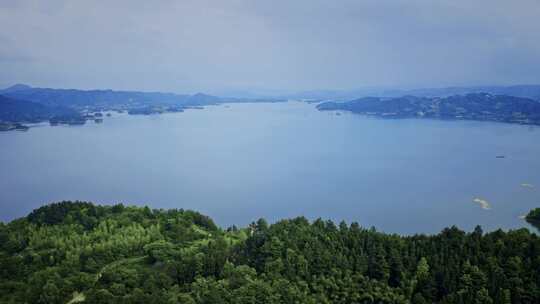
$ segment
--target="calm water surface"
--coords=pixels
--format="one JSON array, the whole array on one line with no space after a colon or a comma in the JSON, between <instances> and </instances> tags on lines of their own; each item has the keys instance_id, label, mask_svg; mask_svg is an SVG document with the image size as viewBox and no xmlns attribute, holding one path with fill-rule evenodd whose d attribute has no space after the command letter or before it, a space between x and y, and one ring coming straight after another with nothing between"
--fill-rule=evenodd
<instances>
[{"instance_id":1,"label":"calm water surface","mask_svg":"<svg viewBox=\"0 0 540 304\"><path fill-rule=\"evenodd\" d=\"M260 217L270 220L303 215L313 219L319 217L336 220L357 221L364 227L375 226L378 230L400 233L433 233L453 224L470 231L478 223L486 230L526 227L526 223L518 217L534 207L540 207L540 128L485 122L418 120L384 120L343 113L317 112L313 105L297 102L269 104L237 104L214 106L182 113L153 116L118 115L105 119L104 123L73 127L38 126L27 132L0 132L0 220L7 221L23 215L45 203L62 200L85 200L102 203L147 204L154 208L190 208L211 216L220 226L244 225ZM475 198L486 200L492 209L483 209Z\"/></svg>"}]
</instances>

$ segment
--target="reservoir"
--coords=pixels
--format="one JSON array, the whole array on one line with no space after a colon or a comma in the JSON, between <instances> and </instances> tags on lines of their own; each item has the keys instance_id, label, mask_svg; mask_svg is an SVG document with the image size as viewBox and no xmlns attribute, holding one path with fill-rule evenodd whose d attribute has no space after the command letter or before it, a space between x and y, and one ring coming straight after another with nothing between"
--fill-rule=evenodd
<instances>
[{"instance_id":1,"label":"reservoir","mask_svg":"<svg viewBox=\"0 0 540 304\"><path fill-rule=\"evenodd\" d=\"M50 126L45 124L33 127L27 132L0 132L0 220L7 221L20 217L44 204L62 200L81 200L104 204L118 203L144 205L154 208L176 208L193 209L210 216L224 228L230 225L244 226L262 217L271 222L279 219L302 216L352 222L386 232L403 234L434 233L453 225L468 231L480 224L485 231L526 227L535 230L519 217L540 204L540 131L538 127L488 122L411 119L393 120L378 119L344 112L318 112L313 104L292 101L281 103L253 103L221 105L162 115L137 116L114 114L98 124L90 122L82 126Z\"/></svg>"}]
</instances>

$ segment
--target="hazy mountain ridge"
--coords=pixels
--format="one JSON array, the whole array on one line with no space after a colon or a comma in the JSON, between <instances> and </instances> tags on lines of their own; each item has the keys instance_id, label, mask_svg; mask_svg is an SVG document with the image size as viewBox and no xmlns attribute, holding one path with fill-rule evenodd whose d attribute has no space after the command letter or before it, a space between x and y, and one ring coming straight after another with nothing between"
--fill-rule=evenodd
<instances>
[{"instance_id":1,"label":"hazy mountain ridge","mask_svg":"<svg viewBox=\"0 0 540 304\"><path fill-rule=\"evenodd\" d=\"M170 93L129 91L99 90L60 89L44 88L35 88L22 84L17 84L0 91L0 95L4 95L5 102L0 105L0 121L10 124L17 123L39 122L48 120L53 124L61 123L72 124L83 124L88 119L95 119L92 113L110 110L127 111L131 114L155 114L167 112L181 112L186 108L220 104L226 102L276 101L272 100L232 98L224 98L201 93L191 95ZM3 128L10 131L12 126ZM103 119L99 115L98 120Z\"/></svg>"},{"instance_id":2,"label":"hazy mountain ridge","mask_svg":"<svg viewBox=\"0 0 540 304\"><path fill-rule=\"evenodd\" d=\"M317 109L322 111L331 110L343 110L357 113L389 118L430 118L453 119L483 120L516 123L540 125L540 103L532 99L505 95L494 95L486 93L472 93L465 95L454 95L447 97L437 97L431 98L427 97L407 96L386 99L377 97L367 97L344 102L326 102L318 105Z\"/></svg>"},{"instance_id":3,"label":"hazy mountain ridge","mask_svg":"<svg viewBox=\"0 0 540 304\"><path fill-rule=\"evenodd\" d=\"M338 100L342 101L355 99L363 97L379 97L384 98L399 97L409 95L424 97L448 97L454 95L463 95L475 93L488 93L496 95L506 95L518 97L529 98L536 100L540 100L540 85L514 85L512 86L486 86L454 87L432 88L406 89L400 89L377 87L371 87L352 90L319 90L307 91L286 95L287 98L296 99Z\"/></svg>"},{"instance_id":4,"label":"hazy mountain ridge","mask_svg":"<svg viewBox=\"0 0 540 304\"><path fill-rule=\"evenodd\" d=\"M215 103L219 102L221 98L200 93L193 95L183 95L171 93L128 91L100 90L55 89L49 88L35 88L23 85L15 85L0 92L0 93L10 97L27 100L46 105L51 106L82 107L89 106L106 106L126 104L132 104L132 105L153 103L168 104L188 104Z\"/></svg>"},{"instance_id":5,"label":"hazy mountain ridge","mask_svg":"<svg viewBox=\"0 0 540 304\"><path fill-rule=\"evenodd\" d=\"M23 84L17 84L13 85L0 91L5 94L6 93L18 91L31 89L31 87L27 85Z\"/></svg>"},{"instance_id":6,"label":"hazy mountain ridge","mask_svg":"<svg viewBox=\"0 0 540 304\"><path fill-rule=\"evenodd\" d=\"M125 109L152 106L198 106L213 105L228 102L238 103L239 102L268 102L285 101L284 99L272 98L251 98L221 97L202 93L190 94L182 94L158 92L127 91L105 90L53 89L55 88L36 88L21 84L17 84L0 91L1 94L15 99L26 100L49 106L60 106L78 109L86 108L99 109L103 108L107 109L112 107Z\"/></svg>"},{"instance_id":7,"label":"hazy mountain ridge","mask_svg":"<svg viewBox=\"0 0 540 304\"><path fill-rule=\"evenodd\" d=\"M200 93L191 95L170 93L129 91L35 88L22 84L17 84L0 91L0 95L5 95L4 101L0 106L0 121L15 123L34 122L49 120L56 116L62 122L79 124L84 122L84 116L89 113L109 110L126 111L131 114L155 114L167 112L180 112L190 107L197 107L227 103L252 102L276 102L288 99L315 100L324 100L331 96L335 96L334 101L343 100L347 94L354 94L356 99L344 103L336 102L329 102L318 105L318 110L347 110L352 112L391 117L428 117L499 121L540 125L540 103L533 96L540 99L540 85L527 85L503 87L499 86L485 87L457 87L434 89L420 89L408 91L392 90L382 90L375 88L353 91L315 91L291 95L287 98L247 98L221 97ZM472 91L485 90L481 93L453 94ZM372 97L356 98L368 93L373 93ZM490 92L508 92L513 94L494 94ZM391 96L407 92L411 94ZM87 119L94 119L91 114Z\"/></svg>"},{"instance_id":8,"label":"hazy mountain ridge","mask_svg":"<svg viewBox=\"0 0 540 304\"><path fill-rule=\"evenodd\" d=\"M38 122L49 119L57 115L77 115L76 111L63 107L53 107L30 101L11 98L6 96L0 95L0 121L11 122L30 122L28 123Z\"/></svg>"},{"instance_id":9,"label":"hazy mountain ridge","mask_svg":"<svg viewBox=\"0 0 540 304\"><path fill-rule=\"evenodd\" d=\"M454 95L462 95L474 93L487 93L497 95L504 95L527 98L538 100L540 100L540 85L515 85L511 86L485 86L463 87L453 87L429 89L417 89L408 91L406 94L429 97L446 97Z\"/></svg>"}]
</instances>

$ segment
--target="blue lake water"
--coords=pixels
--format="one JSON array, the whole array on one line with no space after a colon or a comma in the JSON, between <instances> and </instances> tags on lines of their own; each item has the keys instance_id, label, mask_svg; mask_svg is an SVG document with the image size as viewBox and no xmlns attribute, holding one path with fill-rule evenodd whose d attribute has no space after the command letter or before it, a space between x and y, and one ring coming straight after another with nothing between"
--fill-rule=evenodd
<instances>
[{"instance_id":1,"label":"blue lake water","mask_svg":"<svg viewBox=\"0 0 540 304\"><path fill-rule=\"evenodd\" d=\"M540 205L540 128L517 125L486 122L421 120L382 120L348 113L318 112L311 103L290 102L284 103L238 104L214 106L182 113L147 116L131 116L120 114L105 118L104 124L89 123L76 127L43 125L32 128L27 132L0 132L0 220L6 221L22 216L45 203L62 200L84 200L102 203L146 204L153 208L177 208L194 209L210 216L223 227L235 224L241 227L263 216L270 221L303 215L311 219L319 217L336 220L356 221L365 227L375 226L379 230L404 234L437 232L452 224L469 231L479 224L486 230L529 227L519 216ZM473 199L487 200L490 209L485 209Z\"/></svg>"}]
</instances>

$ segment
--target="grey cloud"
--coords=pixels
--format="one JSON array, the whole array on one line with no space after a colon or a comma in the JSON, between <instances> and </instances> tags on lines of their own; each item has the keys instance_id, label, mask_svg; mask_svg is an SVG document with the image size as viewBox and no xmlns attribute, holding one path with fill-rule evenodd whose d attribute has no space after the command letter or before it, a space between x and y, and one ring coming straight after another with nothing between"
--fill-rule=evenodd
<instances>
[{"instance_id":1,"label":"grey cloud","mask_svg":"<svg viewBox=\"0 0 540 304\"><path fill-rule=\"evenodd\" d=\"M368 86L427 86L540 83L540 75L536 67L540 65L540 2L533 0L515 2L502 0L454 1L411 0L407 1L325 1L321 0L271 1L235 0L133 1L40 1L4 1L0 15L0 36L8 38L0 50L0 83L29 82L35 85L61 87L161 90L180 92L239 90L251 89L292 91L327 88L344 89ZM33 60L17 60L4 54L20 54Z\"/></svg>"}]
</instances>

